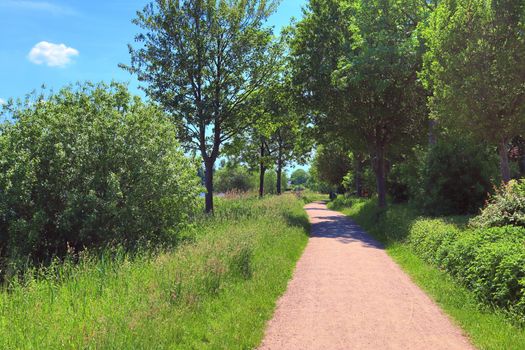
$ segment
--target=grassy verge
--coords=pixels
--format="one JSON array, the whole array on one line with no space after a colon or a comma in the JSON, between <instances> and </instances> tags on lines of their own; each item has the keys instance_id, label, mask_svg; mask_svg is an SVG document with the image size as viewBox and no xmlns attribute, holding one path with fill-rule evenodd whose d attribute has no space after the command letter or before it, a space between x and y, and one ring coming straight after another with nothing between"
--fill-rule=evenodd
<instances>
[{"instance_id":1,"label":"grassy verge","mask_svg":"<svg viewBox=\"0 0 525 350\"><path fill-rule=\"evenodd\" d=\"M220 203L216 219L208 219L194 231L186 233L188 243L174 250L152 254L148 252L131 257L119 252L109 252L106 257L91 257L87 254L81 258L79 263L60 263L40 271L29 271L22 282L13 281L0 292L0 349L35 349L81 348L100 349L241 349L254 348L262 339L265 323L271 316L277 299L284 291L295 265L307 241L308 221L302 208L303 202L290 195L257 200L227 201Z\"/></svg>"},{"instance_id":2,"label":"grassy verge","mask_svg":"<svg viewBox=\"0 0 525 350\"><path fill-rule=\"evenodd\" d=\"M385 244L388 254L411 276L412 280L422 288L461 327L470 338L475 346L480 349L509 350L520 350L525 348L525 329L515 325L509 319L508 314L493 308L482 305L475 294L445 272L438 268L426 262L416 254L412 246L405 240L413 224L428 219L418 218L412 209L406 206L393 206L379 217L374 201L364 200L353 200L346 203L339 201L329 204L332 209L340 210L345 214L351 217L373 236ZM434 221L442 228L448 226L460 231L466 221L464 217L453 217Z\"/></svg>"}]
</instances>

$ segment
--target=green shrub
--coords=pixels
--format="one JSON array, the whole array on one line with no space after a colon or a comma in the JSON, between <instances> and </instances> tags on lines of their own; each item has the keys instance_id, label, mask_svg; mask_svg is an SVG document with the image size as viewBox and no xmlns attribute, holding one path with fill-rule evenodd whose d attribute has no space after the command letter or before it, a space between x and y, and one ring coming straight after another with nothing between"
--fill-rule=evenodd
<instances>
[{"instance_id":1,"label":"green shrub","mask_svg":"<svg viewBox=\"0 0 525 350\"><path fill-rule=\"evenodd\" d=\"M525 180L513 180L508 184L501 187L490 199L480 215L474 218L470 221L470 225L474 227L494 227L510 225L525 227Z\"/></svg>"},{"instance_id":2,"label":"green shrub","mask_svg":"<svg viewBox=\"0 0 525 350\"><path fill-rule=\"evenodd\" d=\"M123 84L97 85L88 84L63 89L58 93L11 107L13 122L2 124L0 134L0 225L3 253L12 256L27 256L39 260L55 255L65 254L67 250L117 243L134 246L138 241L170 241L176 238L176 231L188 221L188 217L196 207L199 188L196 168L184 155L178 144L173 125L157 107L142 103L139 98L132 97Z\"/></svg>"},{"instance_id":3,"label":"green shrub","mask_svg":"<svg viewBox=\"0 0 525 350\"><path fill-rule=\"evenodd\" d=\"M373 200L339 197L329 205L333 208L349 208L347 212L361 225L376 237L384 242L406 242L412 251L427 262L445 271L473 292L479 300L486 304L501 308L512 314L512 318L525 325L525 228L512 226L488 228L466 229L464 218L455 217L437 218L428 218L418 217L417 210L407 205L392 205L385 211L378 210Z\"/></svg>"},{"instance_id":4,"label":"green shrub","mask_svg":"<svg viewBox=\"0 0 525 350\"><path fill-rule=\"evenodd\" d=\"M227 165L217 170L215 174L215 182L214 186L216 191L224 193L234 191L246 192L254 189L254 185L251 175L246 168L239 166L235 166L228 164Z\"/></svg>"},{"instance_id":5,"label":"green shrub","mask_svg":"<svg viewBox=\"0 0 525 350\"><path fill-rule=\"evenodd\" d=\"M461 231L451 225L444 224L441 220L431 220L421 219L413 225L409 237L409 241L415 252L428 262L440 267L448 272L459 280L476 294L478 298L488 304L504 308L517 315L520 321L525 321L525 229L513 227L500 227L496 228Z\"/></svg>"},{"instance_id":6,"label":"green shrub","mask_svg":"<svg viewBox=\"0 0 525 350\"><path fill-rule=\"evenodd\" d=\"M477 145L461 140L445 140L431 147L424 158L419 172L420 180L416 187L411 189L415 196L416 204L423 209L425 213L433 215L446 215L476 213L483 204L492 188L492 182L497 173L497 161L494 154Z\"/></svg>"}]
</instances>

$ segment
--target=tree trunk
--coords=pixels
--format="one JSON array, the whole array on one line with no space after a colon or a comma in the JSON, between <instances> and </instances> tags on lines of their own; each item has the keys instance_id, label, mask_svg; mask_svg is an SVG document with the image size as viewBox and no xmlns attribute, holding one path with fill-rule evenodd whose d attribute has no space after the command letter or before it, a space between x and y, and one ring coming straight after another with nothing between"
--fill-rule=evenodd
<instances>
[{"instance_id":1,"label":"tree trunk","mask_svg":"<svg viewBox=\"0 0 525 350\"><path fill-rule=\"evenodd\" d=\"M518 148L519 155L518 158L518 163L520 175L520 177L524 177L525 175L525 139L520 145Z\"/></svg>"},{"instance_id":2,"label":"tree trunk","mask_svg":"<svg viewBox=\"0 0 525 350\"><path fill-rule=\"evenodd\" d=\"M502 140L498 146L498 148L500 159L500 168L503 182L507 184L510 180L510 170L508 152L508 142L504 139L502 139Z\"/></svg>"},{"instance_id":3,"label":"tree trunk","mask_svg":"<svg viewBox=\"0 0 525 350\"><path fill-rule=\"evenodd\" d=\"M260 152L260 162L259 191L259 196L261 199L264 195L264 184L266 168L264 164L265 149L264 145L264 141L261 141Z\"/></svg>"},{"instance_id":4,"label":"tree trunk","mask_svg":"<svg viewBox=\"0 0 525 350\"><path fill-rule=\"evenodd\" d=\"M282 168L279 164L276 171L277 178L276 189L278 195L281 195L282 193Z\"/></svg>"},{"instance_id":5,"label":"tree trunk","mask_svg":"<svg viewBox=\"0 0 525 350\"><path fill-rule=\"evenodd\" d=\"M279 147L279 150L277 164L276 176L277 174L276 185L276 191L278 195L281 195L282 193L282 154L281 147Z\"/></svg>"},{"instance_id":6,"label":"tree trunk","mask_svg":"<svg viewBox=\"0 0 525 350\"><path fill-rule=\"evenodd\" d=\"M381 208L385 208L387 204L386 201L386 164L384 154L384 150L382 149L376 152L376 160L375 171L377 188L378 196L378 206Z\"/></svg>"},{"instance_id":7,"label":"tree trunk","mask_svg":"<svg viewBox=\"0 0 525 350\"><path fill-rule=\"evenodd\" d=\"M207 190L205 197L205 209L206 213L213 213L214 208L213 199L213 176L214 160L208 160L206 161L205 162L205 182L206 192Z\"/></svg>"},{"instance_id":8,"label":"tree trunk","mask_svg":"<svg viewBox=\"0 0 525 350\"><path fill-rule=\"evenodd\" d=\"M359 197L363 197L362 175L362 156L360 153L356 153L354 159L354 176L356 195Z\"/></svg>"}]
</instances>

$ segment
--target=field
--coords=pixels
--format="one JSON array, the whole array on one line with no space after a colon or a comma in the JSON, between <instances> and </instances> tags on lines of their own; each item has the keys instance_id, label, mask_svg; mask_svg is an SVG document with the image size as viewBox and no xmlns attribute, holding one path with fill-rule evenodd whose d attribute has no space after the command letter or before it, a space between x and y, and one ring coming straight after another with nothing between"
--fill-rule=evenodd
<instances>
[{"instance_id":1,"label":"field","mask_svg":"<svg viewBox=\"0 0 525 350\"><path fill-rule=\"evenodd\" d=\"M86 253L79 257L78 264L68 261L57 263L45 269L30 270L18 279L14 279L0 291L0 349L55 349L59 348L120 349L164 348L171 349L243 349L256 347L262 339L265 323L271 316L277 299L284 291L293 269L307 241L309 226L306 214L302 208L304 201L292 195L259 199L251 198L220 200L214 219L202 217L198 224L185 232L186 243L176 248L158 252L145 251L131 255L116 249L97 255Z\"/></svg>"}]
</instances>

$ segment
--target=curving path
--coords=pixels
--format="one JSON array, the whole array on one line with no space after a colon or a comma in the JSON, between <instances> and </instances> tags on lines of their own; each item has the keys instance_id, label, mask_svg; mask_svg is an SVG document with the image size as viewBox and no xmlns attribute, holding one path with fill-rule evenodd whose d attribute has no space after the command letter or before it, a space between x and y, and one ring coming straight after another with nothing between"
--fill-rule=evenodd
<instances>
[{"instance_id":1,"label":"curving path","mask_svg":"<svg viewBox=\"0 0 525 350\"><path fill-rule=\"evenodd\" d=\"M293 350L321 349L326 350L347 349L406 349L437 350L474 349L467 339L428 296L422 292L385 252L381 246L369 236L357 225L340 213L328 210L325 204L318 202L305 206L312 223L312 235L285 293L279 301L273 318L268 324L263 342L259 349L272 350L282 349Z\"/></svg>"}]
</instances>

